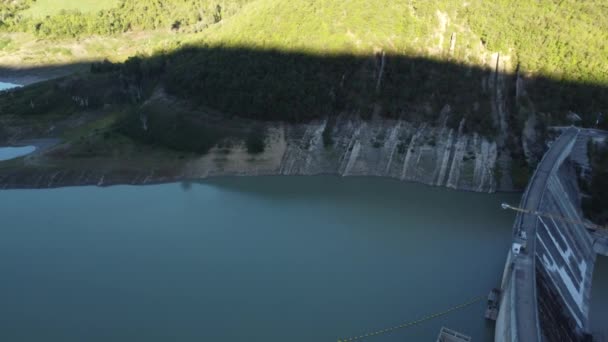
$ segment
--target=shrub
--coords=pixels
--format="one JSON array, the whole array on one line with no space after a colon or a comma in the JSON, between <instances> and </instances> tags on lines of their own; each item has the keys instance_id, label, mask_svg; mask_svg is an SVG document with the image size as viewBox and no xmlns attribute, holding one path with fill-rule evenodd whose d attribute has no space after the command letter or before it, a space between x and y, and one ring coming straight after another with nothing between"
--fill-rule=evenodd
<instances>
[{"instance_id":1,"label":"shrub","mask_svg":"<svg viewBox=\"0 0 608 342\"><path fill-rule=\"evenodd\" d=\"M257 126L252 129L246 139L246 146L248 154L259 154L264 152L265 148L265 131L263 127Z\"/></svg>"}]
</instances>

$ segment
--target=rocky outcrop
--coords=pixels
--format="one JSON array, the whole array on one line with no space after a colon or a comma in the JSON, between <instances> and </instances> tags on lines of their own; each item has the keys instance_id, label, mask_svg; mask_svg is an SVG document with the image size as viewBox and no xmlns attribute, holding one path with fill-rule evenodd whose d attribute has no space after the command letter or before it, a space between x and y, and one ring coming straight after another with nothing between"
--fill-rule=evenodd
<instances>
[{"instance_id":1,"label":"rocky outcrop","mask_svg":"<svg viewBox=\"0 0 608 342\"><path fill-rule=\"evenodd\" d=\"M415 125L401 120L377 120L369 122L349 119L337 120L332 133L334 144L329 147L324 146L322 136L326 123L322 122L286 128L287 145L280 165L279 174L289 175L336 174L344 176L381 176L464 190L490 192L498 190L494 175L497 156L496 144L475 134L469 135L462 133L463 123L459 130L446 127L432 127L426 124Z\"/></svg>"}]
</instances>

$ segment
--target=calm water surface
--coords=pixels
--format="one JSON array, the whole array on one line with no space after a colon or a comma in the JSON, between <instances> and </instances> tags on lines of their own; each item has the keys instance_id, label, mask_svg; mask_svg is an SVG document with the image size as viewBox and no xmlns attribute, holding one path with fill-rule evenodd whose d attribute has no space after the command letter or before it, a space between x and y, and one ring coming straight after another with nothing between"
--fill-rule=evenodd
<instances>
[{"instance_id":1,"label":"calm water surface","mask_svg":"<svg viewBox=\"0 0 608 342\"><path fill-rule=\"evenodd\" d=\"M0 191L0 303L0 341L332 341L399 324L465 302L498 286L510 241L513 213L500 210L500 202L518 203L520 195L464 193L383 179L322 177L220 178L200 184L171 184L159 186ZM492 340L491 326L483 320L484 302L425 324L372 339L368 341L434 341L441 326L447 326L473 336L475 342Z\"/></svg>"},{"instance_id":2,"label":"calm water surface","mask_svg":"<svg viewBox=\"0 0 608 342\"><path fill-rule=\"evenodd\" d=\"M25 146L21 147L0 147L0 161L8 160L24 156L33 152L37 149L36 148L35 146Z\"/></svg>"}]
</instances>

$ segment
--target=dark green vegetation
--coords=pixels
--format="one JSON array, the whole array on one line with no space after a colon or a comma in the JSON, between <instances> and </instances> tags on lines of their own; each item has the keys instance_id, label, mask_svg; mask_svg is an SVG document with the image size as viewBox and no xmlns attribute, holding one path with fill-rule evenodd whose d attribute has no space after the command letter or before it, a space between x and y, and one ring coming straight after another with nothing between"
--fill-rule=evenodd
<instances>
[{"instance_id":1,"label":"dark green vegetation","mask_svg":"<svg viewBox=\"0 0 608 342\"><path fill-rule=\"evenodd\" d=\"M604 144L598 144L591 142L589 144L589 157L591 161L592 171L591 177L589 183L583 183L583 190L588 193L589 197L583 198L583 209L586 217L598 224L603 225L608 225L608 146Z\"/></svg>"},{"instance_id":2,"label":"dark green vegetation","mask_svg":"<svg viewBox=\"0 0 608 342\"><path fill-rule=\"evenodd\" d=\"M377 113L387 117L400 117L420 122L434 122L443 105L450 103L461 116L470 116L466 126L469 130L491 135L493 131L489 109L491 92L478 89L482 78L491 75L490 71L435 62L424 59L411 59L394 56L386 57L384 77L377 92L377 75L380 58L348 55L327 57L275 51L259 51L248 49L214 48L188 48L166 56L167 65L161 77L169 93L201 105L208 105L227 114L269 120L301 121L335 115L344 112L358 113L365 118L370 118L376 107L381 110ZM459 118L455 117L454 124L458 124Z\"/></svg>"},{"instance_id":3,"label":"dark green vegetation","mask_svg":"<svg viewBox=\"0 0 608 342\"><path fill-rule=\"evenodd\" d=\"M48 81L17 89L0 95L4 101L0 101L0 115L7 114L22 116L38 117L46 115L68 115L85 111L99 110L105 105L126 105L134 102L133 89L129 89L127 81L120 80L109 74L83 78L77 77L56 81Z\"/></svg>"},{"instance_id":4,"label":"dark green vegetation","mask_svg":"<svg viewBox=\"0 0 608 342\"><path fill-rule=\"evenodd\" d=\"M556 80L569 79L587 83L600 84L608 84L608 66L605 61L608 54L608 21L604 19L608 14L608 2L601 0L584 1L572 0L527 0L521 1L499 0L490 1L474 0L463 11L472 30L479 35L484 43L490 50L506 52L511 49L524 70L538 73Z\"/></svg>"},{"instance_id":5,"label":"dark green vegetation","mask_svg":"<svg viewBox=\"0 0 608 342\"><path fill-rule=\"evenodd\" d=\"M248 153L253 154L258 154L264 152L265 148L265 131L263 126L259 125L254 125L256 126L252 127L246 139L246 146Z\"/></svg>"},{"instance_id":6,"label":"dark green vegetation","mask_svg":"<svg viewBox=\"0 0 608 342\"><path fill-rule=\"evenodd\" d=\"M254 154L264 152L264 132L263 127L254 127L241 123L230 123L212 113L176 108L159 101L154 101L141 107L133 107L123 119L117 121L114 127L116 131L138 141L185 152L205 153L215 146L231 146L235 140L245 141L248 152Z\"/></svg>"},{"instance_id":7,"label":"dark green vegetation","mask_svg":"<svg viewBox=\"0 0 608 342\"><path fill-rule=\"evenodd\" d=\"M195 1L173 0L120 0L117 6L91 13L78 10L65 10L53 15L41 17L31 16L22 11L37 4L35 0L18 0L1 4L1 13L7 13L1 18L0 25L4 30L30 32L42 37L79 37L96 34L101 35L112 35L129 31L163 29L179 30L183 28L193 31L197 31L234 14L242 5L251 0L239 0L219 1L213 0Z\"/></svg>"},{"instance_id":8,"label":"dark green vegetation","mask_svg":"<svg viewBox=\"0 0 608 342\"><path fill-rule=\"evenodd\" d=\"M528 181L533 170L531 170L531 166L527 165L526 160L518 158L515 161L513 165L511 165L511 176L513 183L514 187L518 189L525 189L528 183Z\"/></svg>"},{"instance_id":9,"label":"dark green vegetation","mask_svg":"<svg viewBox=\"0 0 608 342\"><path fill-rule=\"evenodd\" d=\"M22 13L24 10L28 9L32 2L32 0L17 0L13 1L7 0L2 0L0 3L0 28L8 29L12 28L16 28L17 24L23 20Z\"/></svg>"}]
</instances>

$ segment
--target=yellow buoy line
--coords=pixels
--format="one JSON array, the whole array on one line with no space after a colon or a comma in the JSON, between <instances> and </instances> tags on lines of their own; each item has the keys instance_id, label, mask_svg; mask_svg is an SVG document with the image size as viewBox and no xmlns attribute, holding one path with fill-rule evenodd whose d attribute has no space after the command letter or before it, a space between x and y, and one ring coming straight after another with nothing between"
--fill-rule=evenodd
<instances>
[{"instance_id":1,"label":"yellow buoy line","mask_svg":"<svg viewBox=\"0 0 608 342\"><path fill-rule=\"evenodd\" d=\"M349 342L359 340L364 338L376 336L391 332L395 330L401 329L417 325L422 323L439 317L464 308L474 304L486 298L486 295L475 298L469 301L440 312L429 315L417 320L406 322L402 324L388 328L372 332L362 335L348 338L344 339L338 339L338 342Z\"/></svg>"}]
</instances>

